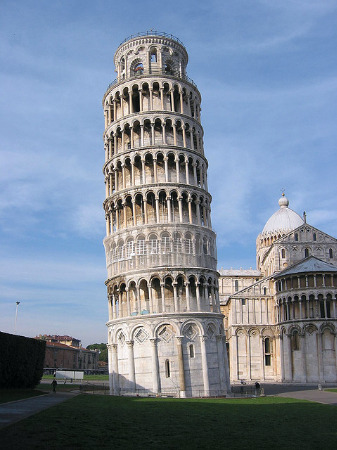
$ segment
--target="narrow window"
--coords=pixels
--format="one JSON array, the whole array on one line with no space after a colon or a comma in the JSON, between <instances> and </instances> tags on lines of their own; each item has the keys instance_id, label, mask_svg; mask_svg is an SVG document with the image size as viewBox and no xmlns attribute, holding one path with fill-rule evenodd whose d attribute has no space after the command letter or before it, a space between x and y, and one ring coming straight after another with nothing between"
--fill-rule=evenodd
<instances>
[{"instance_id":1,"label":"narrow window","mask_svg":"<svg viewBox=\"0 0 337 450\"><path fill-rule=\"evenodd\" d=\"M241 299L241 303L243 307L244 306L246 305L246 299Z\"/></svg>"},{"instance_id":2,"label":"narrow window","mask_svg":"<svg viewBox=\"0 0 337 450\"><path fill-rule=\"evenodd\" d=\"M309 257L309 250L307 247L305 250L305 258Z\"/></svg>"},{"instance_id":3,"label":"narrow window","mask_svg":"<svg viewBox=\"0 0 337 450\"><path fill-rule=\"evenodd\" d=\"M264 342L265 358L265 366L270 366L271 364L271 352L270 339L268 338L266 338Z\"/></svg>"},{"instance_id":4,"label":"narrow window","mask_svg":"<svg viewBox=\"0 0 337 450\"><path fill-rule=\"evenodd\" d=\"M190 358L194 358L195 354L194 351L194 347L192 343L189 347L189 350Z\"/></svg>"},{"instance_id":5,"label":"narrow window","mask_svg":"<svg viewBox=\"0 0 337 450\"><path fill-rule=\"evenodd\" d=\"M320 300L319 304L320 306L320 316L321 318L325 318L325 314L324 301Z\"/></svg>"},{"instance_id":6,"label":"narrow window","mask_svg":"<svg viewBox=\"0 0 337 450\"><path fill-rule=\"evenodd\" d=\"M165 362L165 370L166 378L170 378L170 363L168 359Z\"/></svg>"},{"instance_id":7,"label":"narrow window","mask_svg":"<svg viewBox=\"0 0 337 450\"><path fill-rule=\"evenodd\" d=\"M236 293L239 289L239 284L238 280L235 280L235 291Z\"/></svg>"},{"instance_id":8,"label":"narrow window","mask_svg":"<svg viewBox=\"0 0 337 450\"><path fill-rule=\"evenodd\" d=\"M330 247L329 252L329 258L331 258L332 260L333 256L333 251Z\"/></svg>"},{"instance_id":9,"label":"narrow window","mask_svg":"<svg viewBox=\"0 0 337 450\"><path fill-rule=\"evenodd\" d=\"M317 238L316 233L313 233L313 241L316 241Z\"/></svg>"},{"instance_id":10,"label":"narrow window","mask_svg":"<svg viewBox=\"0 0 337 450\"><path fill-rule=\"evenodd\" d=\"M263 294L266 295L267 291L266 287L264 287L263 290Z\"/></svg>"},{"instance_id":11,"label":"narrow window","mask_svg":"<svg viewBox=\"0 0 337 450\"><path fill-rule=\"evenodd\" d=\"M281 257L284 258L285 258L285 249L282 249L281 253Z\"/></svg>"},{"instance_id":12,"label":"narrow window","mask_svg":"<svg viewBox=\"0 0 337 450\"><path fill-rule=\"evenodd\" d=\"M298 233L295 233L294 239L296 240L294 241L298 241Z\"/></svg>"}]
</instances>

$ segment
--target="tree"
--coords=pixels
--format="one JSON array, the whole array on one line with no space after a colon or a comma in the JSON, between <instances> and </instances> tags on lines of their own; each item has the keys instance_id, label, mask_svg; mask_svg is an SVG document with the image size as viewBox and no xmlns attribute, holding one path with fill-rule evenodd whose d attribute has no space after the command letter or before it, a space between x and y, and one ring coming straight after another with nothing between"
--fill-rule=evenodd
<instances>
[{"instance_id":1,"label":"tree","mask_svg":"<svg viewBox=\"0 0 337 450\"><path fill-rule=\"evenodd\" d=\"M92 350L99 350L99 360L101 361L108 362L108 354L107 345L104 343L100 343L102 344L94 343L96 344L91 344L86 347L87 349Z\"/></svg>"}]
</instances>

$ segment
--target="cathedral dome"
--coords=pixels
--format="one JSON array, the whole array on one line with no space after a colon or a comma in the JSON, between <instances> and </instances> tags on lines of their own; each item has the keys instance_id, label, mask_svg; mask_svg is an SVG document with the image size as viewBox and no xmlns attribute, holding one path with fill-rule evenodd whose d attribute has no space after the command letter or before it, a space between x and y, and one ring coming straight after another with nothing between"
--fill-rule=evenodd
<instances>
[{"instance_id":1,"label":"cathedral dome","mask_svg":"<svg viewBox=\"0 0 337 450\"><path fill-rule=\"evenodd\" d=\"M294 211L289 208L289 201L283 194L278 203L279 203L280 209L273 214L269 219L265 225L263 229L262 234L269 233L267 234L278 232L289 232L304 224L304 220Z\"/></svg>"}]
</instances>

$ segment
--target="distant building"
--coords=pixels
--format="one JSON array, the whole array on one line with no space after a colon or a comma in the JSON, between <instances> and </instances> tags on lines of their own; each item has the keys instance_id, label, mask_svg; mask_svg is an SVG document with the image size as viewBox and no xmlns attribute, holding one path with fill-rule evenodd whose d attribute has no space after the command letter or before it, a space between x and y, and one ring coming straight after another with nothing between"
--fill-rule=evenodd
<instances>
[{"instance_id":1,"label":"distant building","mask_svg":"<svg viewBox=\"0 0 337 450\"><path fill-rule=\"evenodd\" d=\"M35 338L44 340L48 342L59 343L74 347L81 347L81 340L79 340L70 336L66 335L48 335L44 334L46 335L40 335Z\"/></svg>"},{"instance_id":2,"label":"distant building","mask_svg":"<svg viewBox=\"0 0 337 450\"><path fill-rule=\"evenodd\" d=\"M46 341L46 351L44 365L44 369L58 369L81 370L98 370L98 366L99 352L95 350L89 350L80 346L81 341L70 336L46 335L41 335L36 337L36 339L41 339Z\"/></svg>"}]
</instances>

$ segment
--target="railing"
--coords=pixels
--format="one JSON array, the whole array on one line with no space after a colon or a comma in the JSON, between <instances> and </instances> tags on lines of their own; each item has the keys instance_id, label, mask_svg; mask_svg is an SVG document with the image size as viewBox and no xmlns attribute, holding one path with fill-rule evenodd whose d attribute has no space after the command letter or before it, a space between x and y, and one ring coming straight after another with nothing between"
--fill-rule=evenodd
<instances>
[{"instance_id":1,"label":"railing","mask_svg":"<svg viewBox=\"0 0 337 450\"><path fill-rule=\"evenodd\" d=\"M122 41L119 47L129 40L139 37L152 36L161 36L166 37L173 40L177 42L184 47L184 45L178 38L171 34L169 34L165 32L159 32L155 30L149 30L151 31L141 32L137 33L133 35L131 35Z\"/></svg>"},{"instance_id":2,"label":"railing","mask_svg":"<svg viewBox=\"0 0 337 450\"><path fill-rule=\"evenodd\" d=\"M113 87L118 84L125 81L131 81L131 80L146 76L156 76L161 75L170 76L184 80L191 84L197 88L197 86L194 81L185 74L181 74L180 72L174 71L176 72L169 71L169 72L164 69L155 69L145 70L146 69L139 71L131 76L127 77L119 77L114 80L109 84L107 88L106 93Z\"/></svg>"},{"instance_id":3,"label":"railing","mask_svg":"<svg viewBox=\"0 0 337 450\"><path fill-rule=\"evenodd\" d=\"M134 270L146 267L148 268L161 266L176 267L204 267L212 270L216 270L216 259L209 255L194 255L185 253L171 252L164 253L136 254L131 254L130 256L120 257L121 258L115 257L108 259L107 264L109 277L124 272L131 270Z\"/></svg>"}]
</instances>

